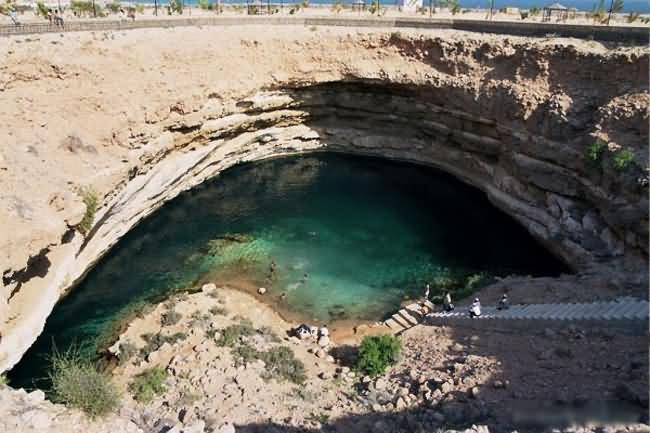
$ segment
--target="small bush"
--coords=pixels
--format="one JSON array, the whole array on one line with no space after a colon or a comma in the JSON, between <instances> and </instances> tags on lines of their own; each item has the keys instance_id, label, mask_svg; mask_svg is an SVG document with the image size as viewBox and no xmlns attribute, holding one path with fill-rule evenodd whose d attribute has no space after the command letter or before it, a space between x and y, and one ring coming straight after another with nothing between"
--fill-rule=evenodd
<instances>
[{"instance_id":1,"label":"small bush","mask_svg":"<svg viewBox=\"0 0 650 433\"><path fill-rule=\"evenodd\" d=\"M120 343L118 347L119 351L117 356L120 364L124 364L130 359L138 353L137 347L133 343L126 341L127 342Z\"/></svg>"},{"instance_id":2,"label":"small bush","mask_svg":"<svg viewBox=\"0 0 650 433\"><path fill-rule=\"evenodd\" d=\"M273 331L271 327L266 326L262 326L258 331L258 333L265 337L266 340L272 342L277 343L281 341L280 337Z\"/></svg>"},{"instance_id":3,"label":"small bush","mask_svg":"<svg viewBox=\"0 0 650 433\"><path fill-rule=\"evenodd\" d=\"M145 11L145 6L142 4L136 4L135 7L136 12L140 14L143 14Z\"/></svg>"},{"instance_id":4,"label":"small bush","mask_svg":"<svg viewBox=\"0 0 650 433\"><path fill-rule=\"evenodd\" d=\"M614 167L619 171L623 171L631 165L634 160L634 154L630 148L622 148L614 155L613 159Z\"/></svg>"},{"instance_id":5,"label":"small bush","mask_svg":"<svg viewBox=\"0 0 650 433\"><path fill-rule=\"evenodd\" d=\"M205 333L206 337L212 340L213 339L215 338L218 331L218 330L214 328L211 328L205 331Z\"/></svg>"},{"instance_id":6,"label":"small bush","mask_svg":"<svg viewBox=\"0 0 650 433\"><path fill-rule=\"evenodd\" d=\"M221 306L214 306L209 309L209 313L213 315L227 315L228 313L227 309Z\"/></svg>"},{"instance_id":7,"label":"small bush","mask_svg":"<svg viewBox=\"0 0 650 433\"><path fill-rule=\"evenodd\" d=\"M52 385L51 389L52 399L56 402L62 403L68 406L81 409L92 418L103 416L113 411L119 405L119 395L117 390L106 375L98 371L93 364L82 359L77 350L73 348L62 354L55 349L50 359L51 363L49 377Z\"/></svg>"},{"instance_id":8,"label":"small bush","mask_svg":"<svg viewBox=\"0 0 650 433\"><path fill-rule=\"evenodd\" d=\"M300 360L296 359L294 353L290 348L282 346L271 349L261 354L261 359L266 363L266 377L271 378L287 380L297 384L302 384L306 379L304 364Z\"/></svg>"},{"instance_id":9,"label":"small bush","mask_svg":"<svg viewBox=\"0 0 650 433\"><path fill-rule=\"evenodd\" d=\"M208 327L210 323L211 319L210 315L201 312L198 310L192 313L191 318L189 325L192 328L198 327L199 328L204 329Z\"/></svg>"},{"instance_id":10,"label":"small bush","mask_svg":"<svg viewBox=\"0 0 650 433\"><path fill-rule=\"evenodd\" d=\"M359 372L373 377L383 374L388 366L396 363L399 359L401 348L401 342L397 337L390 335L377 335L373 336L365 336L359 348L358 356L356 361L355 368Z\"/></svg>"},{"instance_id":11,"label":"small bush","mask_svg":"<svg viewBox=\"0 0 650 433\"><path fill-rule=\"evenodd\" d=\"M140 351L142 357L145 357L152 353L156 351L165 343L172 345L187 338L187 334L182 332L178 332L174 334L169 336L165 336L159 333L155 334L151 334L149 333L141 335L141 337L146 343L144 347Z\"/></svg>"},{"instance_id":12,"label":"small bush","mask_svg":"<svg viewBox=\"0 0 650 433\"><path fill-rule=\"evenodd\" d=\"M173 310L166 312L161 315L161 325L164 326L172 326L176 324L181 320L182 316L181 314Z\"/></svg>"},{"instance_id":13,"label":"small bush","mask_svg":"<svg viewBox=\"0 0 650 433\"><path fill-rule=\"evenodd\" d=\"M4 387L8 386L8 380L4 374L2 375L0 375L0 389L4 388Z\"/></svg>"},{"instance_id":14,"label":"small bush","mask_svg":"<svg viewBox=\"0 0 650 433\"><path fill-rule=\"evenodd\" d=\"M238 366L247 364L251 362L262 358L262 352L259 351L252 346L246 343L240 344L231 351L235 359L235 365Z\"/></svg>"},{"instance_id":15,"label":"small bush","mask_svg":"<svg viewBox=\"0 0 650 433\"><path fill-rule=\"evenodd\" d=\"M36 15L45 18L47 18L48 14L48 9L44 4L44 3L40 1L36 3Z\"/></svg>"},{"instance_id":16,"label":"small bush","mask_svg":"<svg viewBox=\"0 0 650 433\"><path fill-rule=\"evenodd\" d=\"M121 8L121 4L118 2L114 2L112 3L108 3L104 6L112 13L114 13L114 14L119 12Z\"/></svg>"},{"instance_id":17,"label":"small bush","mask_svg":"<svg viewBox=\"0 0 650 433\"><path fill-rule=\"evenodd\" d=\"M238 342L241 337L254 335L255 331L251 322L246 319L242 319L239 324L229 326L223 330L220 340L216 343L220 346L233 347Z\"/></svg>"},{"instance_id":18,"label":"small bush","mask_svg":"<svg viewBox=\"0 0 650 433\"><path fill-rule=\"evenodd\" d=\"M603 155L607 147L607 143L602 140L598 139L588 146L585 152L587 160L595 164L599 164L602 160Z\"/></svg>"},{"instance_id":19,"label":"small bush","mask_svg":"<svg viewBox=\"0 0 650 433\"><path fill-rule=\"evenodd\" d=\"M98 205L98 199L96 194L93 189L87 188L83 188L79 190L79 193L82 198L82 200L86 207L84 215L81 221L77 226L78 231L83 235L86 236L92 227L97 209Z\"/></svg>"},{"instance_id":20,"label":"small bush","mask_svg":"<svg viewBox=\"0 0 650 433\"><path fill-rule=\"evenodd\" d=\"M148 403L157 395L164 393L166 390L164 383L168 376L167 372L163 369L159 367L154 367L144 371L135 377L134 381L130 383L128 388L136 401L143 403Z\"/></svg>"}]
</instances>

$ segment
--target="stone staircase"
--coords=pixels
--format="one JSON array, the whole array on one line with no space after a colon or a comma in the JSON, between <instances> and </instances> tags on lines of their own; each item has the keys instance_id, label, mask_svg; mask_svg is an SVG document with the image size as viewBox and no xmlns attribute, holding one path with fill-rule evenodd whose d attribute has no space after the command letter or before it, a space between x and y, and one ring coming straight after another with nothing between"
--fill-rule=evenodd
<instances>
[{"instance_id":1,"label":"stone staircase","mask_svg":"<svg viewBox=\"0 0 650 433\"><path fill-rule=\"evenodd\" d=\"M428 314L433 314L435 308L433 303L429 301L425 301L424 304L418 303L414 303L406 306L394 314L388 319L384 321L384 324L395 334L399 333L416 325L422 321Z\"/></svg>"},{"instance_id":2,"label":"stone staircase","mask_svg":"<svg viewBox=\"0 0 650 433\"><path fill-rule=\"evenodd\" d=\"M428 302L423 306L419 304L411 304L400 310L383 323L395 334L399 333L419 323L425 319L437 325L452 325L461 321L491 321L526 320L533 321L537 320L558 322L559 321L648 321L650 305L647 301L643 301L627 298L616 301L585 303L555 304L536 304L514 305L504 310L498 310L496 306L482 306L482 314L479 318L471 319L468 314L469 307L460 307L451 312L435 311L432 303Z\"/></svg>"}]
</instances>

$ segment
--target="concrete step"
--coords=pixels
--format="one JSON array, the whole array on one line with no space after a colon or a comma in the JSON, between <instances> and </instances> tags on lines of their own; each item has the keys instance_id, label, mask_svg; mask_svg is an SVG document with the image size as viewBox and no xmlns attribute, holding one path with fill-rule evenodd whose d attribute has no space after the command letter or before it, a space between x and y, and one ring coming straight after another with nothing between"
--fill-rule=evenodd
<instances>
[{"instance_id":1,"label":"concrete step","mask_svg":"<svg viewBox=\"0 0 650 433\"><path fill-rule=\"evenodd\" d=\"M384 322L385 325L389 327L392 331L397 332L399 332L405 329L405 328L401 326L401 325L391 318L390 318Z\"/></svg>"},{"instance_id":2,"label":"concrete step","mask_svg":"<svg viewBox=\"0 0 650 433\"><path fill-rule=\"evenodd\" d=\"M569 314L570 314L576 309L575 304L566 304L564 305L559 305L555 308L550 311L549 318L553 320L561 320Z\"/></svg>"},{"instance_id":3,"label":"concrete step","mask_svg":"<svg viewBox=\"0 0 650 433\"><path fill-rule=\"evenodd\" d=\"M413 326L418 325L419 321L405 309L403 309L399 311L399 315L401 316Z\"/></svg>"},{"instance_id":4,"label":"concrete step","mask_svg":"<svg viewBox=\"0 0 650 433\"><path fill-rule=\"evenodd\" d=\"M615 302L613 307L610 311L609 314L611 318L618 318L619 314L625 307L625 303L623 303Z\"/></svg>"},{"instance_id":5,"label":"concrete step","mask_svg":"<svg viewBox=\"0 0 650 433\"><path fill-rule=\"evenodd\" d=\"M411 304L407 306L406 305L405 310L411 315L419 322L424 318L425 313L422 307L418 304Z\"/></svg>"},{"instance_id":6,"label":"concrete step","mask_svg":"<svg viewBox=\"0 0 650 433\"><path fill-rule=\"evenodd\" d=\"M391 318L401 326L404 328L410 328L412 325L409 323L402 317L398 314L396 312Z\"/></svg>"}]
</instances>

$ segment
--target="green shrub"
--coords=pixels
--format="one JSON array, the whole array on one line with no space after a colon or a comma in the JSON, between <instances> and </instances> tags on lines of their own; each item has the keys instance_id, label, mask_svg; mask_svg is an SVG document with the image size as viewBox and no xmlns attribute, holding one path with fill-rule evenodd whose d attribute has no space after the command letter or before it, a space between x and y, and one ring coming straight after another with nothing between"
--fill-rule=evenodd
<instances>
[{"instance_id":1,"label":"green shrub","mask_svg":"<svg viewBox=\"0 0 650 433\"><path fill-rule=\"evenodd\" d=\"M92 363L82 359L77 350L73 348L62 354L55 349L50 359L51 363L49 377L52 385L51 390L52 399L67 406L81 409L92 418L105 415L113 411L119 405L119 395L117 390L106 375L98 371Z\"/></svg>"},{"instance_id":2,"label":"green shrub","mask_svg":"<svg viewBox=\"0 0 650 433\"><path fill-rule=\"evenodd\" d=\"M112 13L117 13L119 12L121 8L121 4L118 2L114 2L112 3L106 3L105 7Z\"/></svg>"},{"instance_id":3,"label":"green shrub","mask_svg":"<svg viewBox=\"0 0 650 433\"><path fill-rule=\"evenodd\" d=\"M199 328L204 329L208 327L211 321L211 316L205 313L201 313L198 309L190 316L191 319L189 325L192 328L198 327Z\"/></svg>"},{"instance_id":4,"label":"green shrub","mask_svg":"<svg viewBox=\"0 0 650 433\"><path fill-rule=\"evenodd\" d=\"M387 367L396 363L399 359L401 348L401 342L397 337L390 335L365 336L360 346L355 366L355 369L361 373L373 377L384 373Z\"/></svg>"},{"instance_id":5,"label":"green shrub","mask_svg":"<svg viewBox=\"0 0 650 433\"><path fill-rule=\"evenodd\" d=\"M159 333L155 334L148 333L146 334L142 334L141 337L146 343L144 347L140 351L142 357L147 357L151 353L156 351L165 343L172 345L187 338L187 334L182 332L178 332L168 336L166 336Z\"/></svg>"},{"instance_id":6,"label":"green shrub","mask_svg":"<svg viewBox=\"0 0 650 433\"><path fill-rule=\"evenodd\" d=\"M145 6L142 4L136 4L135 7L136 12L140 14L143 14L145 10Z\"/></svg>"},{"instance_id":7,"label":"green shrub","mask_svg":"<svg viewBox=\"0 0 650 433\"><path fill-rule=\"evenodd\" d=\"M43 2L37 2L36 5L36 15L45 18L47 18L48 14L48 9Z\"/></svg>"},{"instance_id":8,"label":"green shrub","mask_svg":"<svg viewBox=\"0 0 650 433\"><path fill-rule=\"evenodd\" d=\"M245 343L241 343L232 349L232 354L235 359L235 365L237 366L244 365L251 362L262 358L262 353L249 344Z\"/></svg>"},{"instance_id":9,"label":"green shrub","mask_svg":"<svg viewBox=\"0 0 650 433\"><path fill-rule=\"evenodd\" d=\"M260 351L249 344L245 343L241 343L231 350L235 360L235 365L240 366L258 360L262 360L265 364L265 370L264 377L267 379L286 380L298 384L303 384L306 378L304 364L299 360L295 358L295 354L290 348L282 346L273 348L266 351Z\"/></svg>"},{"instance_id":10,"label":"green shrub","mask_svg":"<svg viewBox=\"0 0 650 433\"><path fill-rule=\"evenodd\" d=\"M602 140L598 139L591 144L587 147L586 152L585 151L587 160L595 164L599 164L602 160L603 155L607 147L607 143Z\"/></svg>"},{"instance_id":11,"label":"green shrub","mask_svg":"<svg viewBox=\"0 0 650 433\"><path fill-rule=\"evenodd\" d=\"M8 386L8 380L4 374L0 375L0 389L4 388L4 387Z\"/></svg>"},{"instance_id":12,"label":"green shrub","mask_svg":"<svg viewBox=\"0 0 650 433\"><path fill-rule=\"evenodd\" d=\"M614 167L619 171L623 171L631 165L634 160L634 154L631 149L626 147L621 149L617 152L615 154L613 158Z\"/></svg>"},{"instance_id":13,"label":"green shrub","mask_svg":"<svg viewBox=\"0 0 650 433\"><path fill-rule=\"evenodd\" d=\"M136 401L144 403L148 403L157 395L164 393L166 390L164 383L168 376L167 372L163 369L159 367L152 367L137 375L134 380L130 383L128 388Z\"/></svg>"},{"instance_id":14,"label":"green shrub","mask_svg":"<svg viewBox=\"0 0 650 433\"><path fill-rule=\"evenodd\" d=\"M70 7L74 13L78 16L92 16L96 15L100 17L106 16L101 6L97 2L93 3L92 1L77 1L73 0L70 5Z\"/></svg>"},{"instance_id":15,"label":"green shrub","mask_svg":"<svg viewBox=\"0 0 650 433\"><path fill-rule=\"evenodd\" d=\"M293 351L289 347L282 346L273 348L261 354L261 358L265 363L266 373L264 377L287 380L297 384L302 384L306 379L304 364L300 360L296 359Z\"/></svg>"},{"instance_id":16,"label":"green shrub","mask_svg":"<svg viewBox=\"0 0 650 433\"><path fill-rule=\"evenodd\" d=\"M216 343L220 346L233 347L238 342L241 337L246 336L254 335L255 331L251 322L246 319L242 319L239 324L229 326L223 330L221 337Z\"/></svg>"},{"instance_id":17,"label":"green shrub","mask_svg":"<svg viewBox=\"0 0 650 433\"><path fill-rule=\"evenodd\" d=\"M82 188L78 191L86 207L84 215L81 221L77 226L77 228L82 235L86 236L92 227L98 206L98 199L96 194L93 189L87 188Z\"/></svg>"},{"instance_id":18,"label":"green shrub","mask_svg":"<svg viewBox=\"0 0 650 433\"><path fill-rule=\"evenodd\" d=\"M168 8L169 8L169 14L177 13L180 15L184 14L183 13L183 2L180 0L170 0Z\"/></svg>"},{"instance_id":19,"label":"green shrub","mask_svg":"<svg viewBox=\"0 0 650 433\"><path fill-rule=\"evenodd\" d=\"M182 316L182 315L174 310L173 310L166 312L161 315L161 325L164 326L171 326L176 324L181 320Z\"/></svg>"}]
</instances>

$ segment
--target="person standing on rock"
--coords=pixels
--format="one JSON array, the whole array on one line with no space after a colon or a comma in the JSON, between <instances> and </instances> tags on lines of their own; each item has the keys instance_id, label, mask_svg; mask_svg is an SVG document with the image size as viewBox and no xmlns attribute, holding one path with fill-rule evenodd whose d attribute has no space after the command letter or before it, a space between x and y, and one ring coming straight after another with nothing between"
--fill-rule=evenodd
<instances>
[{"instance_id":1,"label":"person standing on rock","mask_svg":"<svg viewBox=\"0 0 650 433\"><path fill-rule=\"evenodd\" d=\"M449 292L447 292L443 300L443 307L445 311L449 312L453 310L454 308L454 306L452 302L451 296Z\"/></svg>"},{"instance_id":2,"label":"person standing on rock","mask_svg":"<svg viewBox=\"0 0 650 433\"><path fill-rule=\"evenodd\" d=\"M481 305L479 299L480 298L475 298L475 299L470 308L469 313L470 317L473 318L480 317L481 315Z\"/></svg>"},{"instance_id":3,"label":"person standing on rock","mask_svg":"<svg viewBox=\"0 0 650 433\"><path fill-rule=\"evenodd\" d=\"M425 289L424 298L422 304L422 306L425 306L427 301L429 300L430 290L430 286L427 282Z\"/></svg>"}]
</instances>

